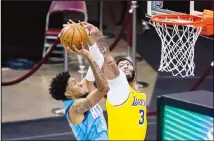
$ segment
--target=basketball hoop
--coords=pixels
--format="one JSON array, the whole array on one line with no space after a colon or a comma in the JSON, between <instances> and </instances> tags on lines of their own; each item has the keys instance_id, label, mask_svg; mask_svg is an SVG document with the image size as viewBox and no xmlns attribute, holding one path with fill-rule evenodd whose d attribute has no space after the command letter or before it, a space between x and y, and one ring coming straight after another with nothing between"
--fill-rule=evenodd
<instances>
[{"instance_id":1,"label":"basketball hoop","mask_svg":"<svg viewBox=\"0 0 214 141\"><path fill-rule=\"evenodd\" d=\"M173 72L172 73L173 76L182 75L180 76L185 77L194 76L194 70L195 66L194 61L194 47L198 37L204 25L204 21L203 17L185 14L161 14L153 16L152 17L150 22L155 28L161 40L162 47L161 50L161 59L159 69L159 71ZM168 31L172 30L172 32Z\"/></svg>"}]
</instances>

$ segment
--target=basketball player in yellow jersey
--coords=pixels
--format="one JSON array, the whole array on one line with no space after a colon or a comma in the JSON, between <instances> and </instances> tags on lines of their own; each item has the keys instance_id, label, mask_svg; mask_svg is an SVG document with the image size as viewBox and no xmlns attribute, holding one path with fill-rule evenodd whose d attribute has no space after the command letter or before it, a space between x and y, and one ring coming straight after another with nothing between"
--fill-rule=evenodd
<instances>
[{"instance_id":1,"label":"basketball player in yellow jersey","mask_svg":"<svg viewBox=\"0 0 214 141\"><path fill-rule=\"evenodd\" d=\"M110 89L107 96L106 105L108 116L108 122L109 140L144 140L146 135L147 128L146 103L146 95L143 93L138 93L134 88L135 71L131 61L126 58L120 58L117 62L117 67L120 71L120 75L116 78L112 80L114 84L109 83Z\"/></svg>"},{"instance_id":2,"label":"basketball player in yellow jersey","mask_svg":"<svg viewBox=\"0 0 214 141\"><path fill-rule=\"evenodd\" d=\"M97 58L96 61L104 62L103 66L104 68L105 74L107 78L110 89L107 95L106 105L108 116L108 122L109 140L144 140L146 135L147 128L146 103L146 95L143 93L137 93L134 87L135 79L135 73L134 68L131 61L125 58L121 58L116 62L110 53L107 45L102 38L98 38L100 35L98 28L88 23L83 22L84 26L89 32L91 36L90 39L94 41L94 45L88 48L94 58ZM87 75L88 80L92 82L94 81L93 73L88 72Z\"/></svg>"}]
</instances>

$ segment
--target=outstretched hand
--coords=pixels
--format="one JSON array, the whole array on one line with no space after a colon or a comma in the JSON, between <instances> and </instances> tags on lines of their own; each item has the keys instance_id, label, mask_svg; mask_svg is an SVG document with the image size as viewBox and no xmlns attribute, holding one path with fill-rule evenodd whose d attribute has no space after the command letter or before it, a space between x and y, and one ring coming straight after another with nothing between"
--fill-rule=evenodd
<instances>
[{"instance_id":1,"label":"outstretched hand","mask_svg":"<svg viewBox=\"0 0 214 141\"><path fill-rule=\"evenodd\" d=\"M77 23L70 19L69 19L66 24L63 24L63 27L69 25L73 24L77 24Z\"/></svg>"},{"instance_id":2,"label":"outstretched hand","mask_svg":"<svg viewBox=\"0 0 214 141\"><path fill-rule=\"evenodd\" d=\"M63 24L63 27L74 24L78 24L77 23L73 21L72 21L70 18L66 24ZM61 35L61 31L58 35L59 38Z\"/></svg>"},{"instance_id":3,"label":"outstretched hand","mask_svg":"<svg viewBox=\"0 0 214 141\"><path fill-rule=\"evenodd\" d=\"M65 50L69 52L74 53L79 55L86 56L88 55L89 51L85 49L83 43L81 43L81 47L82 48L78 49L77 48L74 44L72 48L72 49L69 47L65 47Z\"/></svg>"},{"instance_id":4,"label":"outstretched hand","mask_svg":"<svg viewBox=\"0 0 214 141\"><path fill-rule=\"evenodd\" d=\"M63 27L74 24L78 24L82 26L85 30L88 36L88 45L90 45L90 46L94 44L97 40L101 38L102 34L101 33L97 27L91 24L86 22L82 22L78 21L78 23L75 22L70 19L69 19L67 23L68 24L63 24ZM60 33L59 36L60 38Z\"/></svg>"},{"instance_id":5,"label":"outstretched hand","mask_svg":"<svg viewBox=\"0 0 214 141\"><path fill-rule=\"evenodd\" d=\"M88 36L88 43L89 45L93 45L99 38L100 40L101 35L102 37L101 33L97 27L92 24L91 24L87 22L82 22L78 21L78 23L75 22L70 19L69 19L67 23L67 24L62 25L65 26L73 24L78 24L82 26L85 30Z\"/></svg>"},{"instance_id":6,"label":"outstretched hand","mask_svg":"<svg viewBox=\"0 0 214 141\"><path fill-rule=\"evenodd\" d=\"M97 27L89 23L85 22L81 22L81 24L86 31L88 32L88 41L89 45L92 44L94 44L97 40L101 38L102 34L101 36L101 33Z\"/></svg>"},{"instance_id":7,"label":"outstretched hand","mask_svg":"<svg viewBox=\"0 0 214 141\"><path fill-rule=\"evenodd\" d=\"M83 22L84 24L84 22L77 21L79 22L77 23L72 20L70 18L66 24L63 24L63 27L69 25L76 24L80 24L78 25L84 26Z\"/></svg>"}]
</instances>

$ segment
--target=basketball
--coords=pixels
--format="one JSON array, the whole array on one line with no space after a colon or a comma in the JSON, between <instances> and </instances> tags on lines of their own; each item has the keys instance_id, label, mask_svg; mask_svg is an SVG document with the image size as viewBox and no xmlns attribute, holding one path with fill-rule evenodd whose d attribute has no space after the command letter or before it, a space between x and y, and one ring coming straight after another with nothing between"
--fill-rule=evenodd
<instances>
[{"instance_id":1,"label":"basketball","mask_svg":"<svg viewBox=\"0 0 214 141\"><path fill-rule=\"evenodd\" d=\"M64 47L68 47L73 50L73 45L75 45L77 49L81 49L81 43L83 43L84 47L87 43L87 34L84 28L79 24L70 24L72 25L67 25L62 29L60 37L60 41L63 46Z\"/></svg>"}]
</instances>

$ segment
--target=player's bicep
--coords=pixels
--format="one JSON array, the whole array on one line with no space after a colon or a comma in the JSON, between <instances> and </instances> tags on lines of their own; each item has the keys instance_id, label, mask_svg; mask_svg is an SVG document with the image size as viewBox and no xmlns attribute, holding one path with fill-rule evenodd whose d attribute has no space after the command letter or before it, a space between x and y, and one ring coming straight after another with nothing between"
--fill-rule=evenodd
<instances>
[{"instance_id":1,"label":"player's bicep","mask_svg":"<svg viewBox=\"0 0 214 141\"><path fill-rule=\"evenodd\" d=\"M119 76L112 80L108 80L109 85L110 89L110 90L107 95L107 98L110 103L114 105L120 105L124 103L128 98L129 97L130 87L126 77L124 73L125 72L119 71Z\"/></svg>"},{"instance_id":2,"label":"player's bicep","mask_svg":"<svg viewBox=\"0 0 214 141\"><path fill-rule=\"evenodd\" d=\"M102 92L97 89L94 90L89 94L88 95L86 98L83 98L75 100L75 101L72 105L70 109L70 112L76 114L82 114L86 112L96 105L102 98L105 92L106 91L102 91Z\"/></svg>"},{"instance_id":3,"label":"player's bicep","mask_svg":"<svg viewBox=\"0 0 214 141\"><path fill-rule=\"evenodd\" d=\"M83 98L75 100L75 101L70 108L69 113L72 114L83 114L92 108L93 106L89 99L86 97L87 98Z\"/></svg>"},{"instance_id":4,"label":"player's bicep","mask_svg":"<svg viewBox=\"0 0 214 141\"><path fill-rule=\"evenodd\" d=\"M92 91L87 97L90 102L91 102L92 106L95 106L97 103L98 105L98 103L108 91L100 91L97 89L96 89Z\"/></svg>"}]
</instances>

